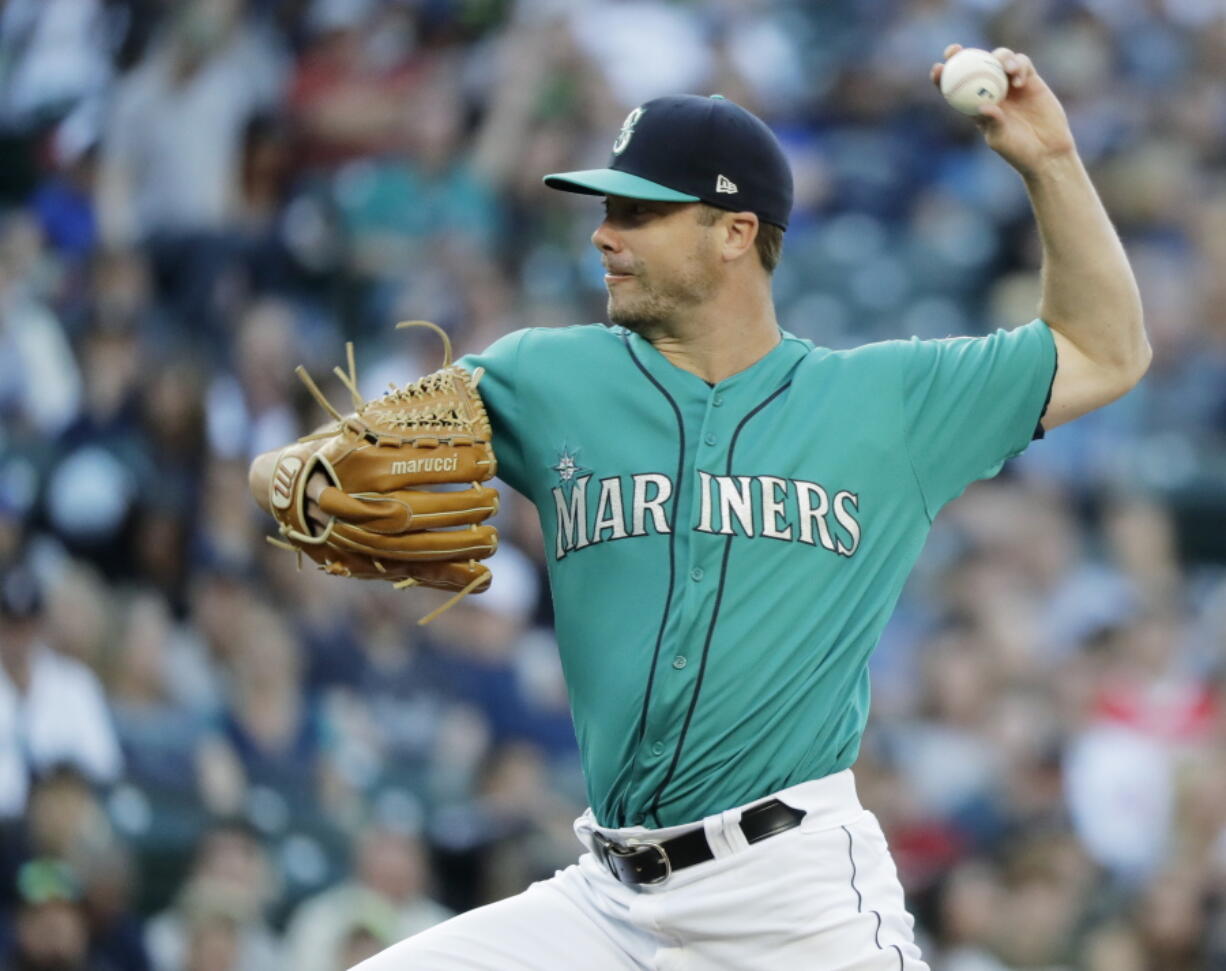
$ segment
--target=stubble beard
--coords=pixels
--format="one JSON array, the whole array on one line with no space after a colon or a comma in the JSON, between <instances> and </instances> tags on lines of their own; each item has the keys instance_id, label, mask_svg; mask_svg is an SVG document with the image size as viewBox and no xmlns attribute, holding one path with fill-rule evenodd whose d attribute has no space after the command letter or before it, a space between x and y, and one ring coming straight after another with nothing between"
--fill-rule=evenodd
<instances>
[{"instance_id":1,"label":"stubble beard","mask_svg":"<svg viewBox=\"0 0 1226 971\"><path fill-rule=\"evenodd\" d=\"M647 339L675 331L675 325L685 313L709 300L714 292L716 283L714 270L695 258L688 262L683 271L675 279L653 283L643 272L640 264L636 264L632 284L638 291L631 295L622 294L618 299L610 292L607 305L609 320L615 325L621 326Z\"/></svg>"}]
</instances>

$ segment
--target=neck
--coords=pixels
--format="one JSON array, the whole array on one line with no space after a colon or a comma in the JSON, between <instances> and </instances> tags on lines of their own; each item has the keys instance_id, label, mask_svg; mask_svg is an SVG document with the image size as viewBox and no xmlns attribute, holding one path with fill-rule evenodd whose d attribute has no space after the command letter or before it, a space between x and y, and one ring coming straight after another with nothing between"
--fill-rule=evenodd
<instances>
[{"instance_id":1,"label":"neck","mask_svg":"<svg viewBox=\"0 0 1226 971\"><path fill-rule=\"evenodd\" d=\"M712 385L748 368L769 353L780 341L779 328L768 284L764 291L753 292L748 288L725 288L714 298L686 312L683 320L673 321L643 335L672 364L696 375Z\"/></svg>"}]
</instances>

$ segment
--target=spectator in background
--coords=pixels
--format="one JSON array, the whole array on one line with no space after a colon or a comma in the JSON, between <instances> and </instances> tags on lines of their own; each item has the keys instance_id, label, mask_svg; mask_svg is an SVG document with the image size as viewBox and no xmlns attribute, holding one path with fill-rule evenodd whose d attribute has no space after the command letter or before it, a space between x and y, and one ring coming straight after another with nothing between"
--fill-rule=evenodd
<instances>
[{"instance_id":1,"label":"spectator in background","mask_svg":"<svg viewBox=\"0 0 1226 971\"><path fill-rule=\"evenodd\" d=\"M271 103L279 91L278 58L265 37L244 23L239 0L188 0L173 13L162 36L148 52L144 61L118 83L113 111L104 129L100 202L103 237L111 245L129 245L166 235L172 237L227 230L237 222L236 194L242 135L246 122L257 109Z\"/></svg>"},{"instance_id":2,"label":"spectator in background","mask_svg":"<svg viewBox=\"0 0 1226 971\"><path fill-rule=\"evenodd\" d=\"M87 918L90 934L90 951L96 962L119 971L151 971L151 966L144 942L142 921L135 914L136 868L131 853L114 838L79 855L75 860L82 886L82 905Z\"/></svg>"},{"instance_id":3,"label":"spectator in background","mask_svg":"<svg viewBox=\"0 0 1226 971\"><path fill-rule=\"evenodd\" d=\"M114 577L131 577L136 569L131 526L142 495L151 489L153 481L148 445L141 433L139 409L142 356L138 333L131 327L113 328L93 327L80 342L86 392L79 411L61 434L47 476L43 510L51 528L69 549L94 561L105 574Z\"/></svg>"},{"instance_id":4,"label":"spectator in background","mask_svg":"<svg viewBox=\"0 0 1226 971\"><path fill-rule=\"evenodd\" d=\"M1137 902L1131 923L1139 935L1154 968L1180 968L1221 967L1218 962L1208 966L1210 940L1206 909L1203 903L1203 881L1199 861L1170 865L1152 881Z\"/></svg>"},{"instance_id":5,"label":"spectator in background","mask_svg":"<svg viewBox=\"0 0 1226 971\"><path fill-rule=\"evenodd\" d=\"M87 286L76 315L73 331L78 335L92 328L109 331L135 331L144 344L159 351L181 345L184 341L174 331L157 301L152 278L153 271L147 254L136 248L97 249L93 254Z\"/></svg>"},{"instance_id":6,"label":"spectator in background","mask_svg":"<svg viewBox=\"0 0 1226 971\"><path fill-rule=\"evenodd\" d=\"M0 168L0 199L22 199L36 176L38 158L37 141L42 133L80 106L96 106L113 75L103 0L9 0L0 11L0 140L6 165Z\"/></svg>"},{"instance_id":7,"label":"spectator in background","mask_svg":"<svg viewBox=\"0 0 1226 971\"><path fill-rule=\"evenodd\" d=\"M426 810L464 797L471 789L490 738L487 720L478 708L459 699L448 662L415 636L406 636L404 599L389 590L384 597L372 596L347 634L334 632L335 618L348 616L352 607L320 573L292 574L304 590L318 591L298 618L311 654L313 691L323 714L327 742L325 769L338 799L365 799L388 789L403 792Z\"/></svg>"},{"instance_id":8,"label":"spectator in background","mask_svg":"<svg viewBox=\"0 0 1226 971\"><path fill-rule=\"evenodd\" d=\"M405 315L399 308L415 307L414 313L476 329L490 322L482 296L503 295L489 283L498 277L498 267L484 265L508 230L508 215L501 195L509 188L528 147L532 125L556 52L550 49L552 33L513 29L492 61L492 98L469 128L462 61L442 53L423 58L407 106L399 106L388 150L371 159L349 162L336 174L336 199L342 224L350 237L350 271L373 286L372 303L366 310L373 323ZM413 272L425 264L426 273Z\"/></svg>"},{"instance_id":9,"label":"spectator in background","mask_svg":"<svg viewBox=\"0 0 1226 971\"><path fill-rule=\"evenodd\" d=\"M157 587L177 609L184 604L191 565L189 554L192 525L197 519L204 472L204 377L199 367L182 355L156 362L142 390L141 413L142 433L150 445L151 476L160 486L142 499L135 524L135 570L142 580Z\"/></svg>"},{"instance_id":10,"label":"spectator in background","mask_svg":"<svg viewBox=\"0 0 1226 971\"><path fill-rule=\"evenodd\" d=\"M178 7L144 61L118 84L113 111L105 126L98 196L102 238L108 246L147 245L153 257L163 294L185 322L215 328L220 326L223 296L219 288L233 254L227 234L239 227L240 171L243 136L248 120L277 97L281 82L279 52L264 34L245 21L240 0L192 0Z\"/></svg>"},{"instance_id":11,"label":"spectator in background","mask_svg":"<svg viewBox=\"0 0 1226 971\"><path fill-rule=\"evenodd\" d=\"M122 971L118 967L92 960L89 953L89 932L87 918L80 903L81 892L75 876L67 865L51 859L36 859L25 864L18 873L17 884L19 903L15 919L13 949L2 966L5 971Z\"/></svg>"},{"instance_id":12,"label":"spectator in background","mask_svg":"<svg viewBox=\"0 0 1226 971\"><path fill-rule=\"evenodd\" d=\"M269 111L253 116L247 123L244 134L240 184L241 200L239 208L241 223L239 231L243 254L241 262L246 275L246 289L256 293L292 290L299 272L305 277L325 264L333 247L327 243L320 245L321 232L292 231L293 224L301 228L304 199L292 211L290 207L297 197L293 193L294 142L291 127L284 118ZM297 214L292 223L290 212Z\"/></svg>"},{"instance_id":13,"label":"spectator in background","mask_svg":"<svg viewBox=\"0 0 1226 971\"><path fill-rule=\"evenodd\" d=\"M105 810L87 780L79 771L67 766L61 766L37 779L32 785L25 828L26 854L31 857L43 857L61 860L73 866L79 879L88 861L92 861L113 842L113 834Z\"/></svg>"},{"instance_id":14,"label":"spectator in background","mask_svg":"<svg viewBox=\"0 0 1226 971\"><path fill-rule=\"evenodd\" d=\"M283 966L278 938L267 924L265 914L278 892L271 862L255 830L238 822L221 822L202 834L191 867L172 907L153 917L147 925L146 941L155 971L181 971L185 968L197 968L201 971L266 971Z\"/></svg>"},{"instance_id":15,"label":"spectator in background","mask_svg":"<svg viewBox=\"0 0 1226 971\"><path fill-rule=\"evenodd\" d=\"M525 739L539 747L549 760L566 765L578 757L564 679L554 639L531 628L540 580L530 559L504 537L490 562L492 570L498 570L499 583L480 597L463 600L433 623L427 635L444 661L447 677L458 696L474 703L488 716L495 743Z\"/></svg>"},{"instance_id":16,"label":"spectator in background","mask_svg":"<svg viewBox=\"0 0 1226 971\"><path fill-rule=\"evenodd\" d=\"M348 160L384 154L394 147L417 72L411 58L413 36L409 10L401 5L380 4L375 0L310 0L306 23L311 36L293 76L288 102L297 128L300 146L299 163L306 172L327 172Z\"/></svg>"},{"instance_id":17,"label":"spectator in background","mask_svg":"<svg viewBox=\"0 0 1226 971\"><path fill-rule=\"evenodd\" d=\"M240 971L242 967L240 924L226 908L223 901L219 900L193 902L190 906L187 919L188 929L187 957L181 971Z\"/></svg>"},{"instance_id":18,"label":"spectator in background","mask_svg":"<svg viewBox=\"0 0 1226 971\"><path fill-rule=\"evenodd\" d=\"M179 628L167 656L168 691L175 705L201 716L219 716L225 704L225 682L240 639L240 628L253 595L251 588L254 577L249 563L205 549L198 555L198 565L189 588L187 622Z\"/></svg>"},{"instance_id":19,"label":"spectator in background","mask_svg":"<svg viewBox=\"0 0 1226 971\"><path fill-rule=\"evenodd\" d=\"M255 581L255 555L262 552L263 535L259 526L235 500L246 487L246 470L237 462L214 457L202 471L203 494L197 515L192 518L198 529L192 537L191 556L196 574L223 574L237 581Z\"/></svg>"},{"instance_id":20,"label":"spectator in background","mask_svg":"<svg viewBox=\"0 0 1226 971\"><path fill-rule=\"evenodd\" d=\"M234 373L221 371L206 392L208 442L213 452L222 458L247 460L283 435L293 436L298 423L290 398L299 383L292 370L300 361L295 350L296 334L294 308L283 299L267 298L247 304L235 322Z\"/></svg>"},{"instance_id":21,"label":"spectator in background","mask_svg":"<svg viewBox=\"0 0 1226 971\"><path fill-rule=\"evenodd\" d=\"M0 831L0 903L12 903L14 889L20 890L18 877L24 865L34 859L52 860L72 869L74 893L81 888L80 873L113 843L114 836L105 814L88 781L77 770L61 765L32 782L26 818L6 821ZM0 933L0 949L5 937Z\"/></svg>"},{"instance_id":22,"label":"spectator in background","mask_svg":"<svg viewBox=\"0 0 1226 971\"><path fill-rule=\"evenodd\" d=\"M63 656L46 643L41 583L30 569L17 566L0 575L0 818L20 816L26 808L30 776L63 764L73 766L94 784L105 785L116 781L124 766L101 686L94 673L78 661Z\"/></svg>"},{"instance_id":23,"label":"spectator in background","mask_svg":"<svg viewBox=\"0 0 1226 971\"><path fill-rule=\"evenodd\" d=\"M94 672L100 673L105 669L108 647L112 644L114 616L113 590L104 576L90 564L82 560L67 560L55 566L47 591L47 639L61 653L82 663Z\"/></svg>"},{"instance_id":24,"label":"spectator in background","mask_svg":"<svg viewBox=\"0 0 1226 971\"><path fill-rule=\"evenodd\" d=\"M16 563L24 547L25 523L18 497L12 494L17 490L8 487L0 479L0 571L4 571ZM0 476L9 470L0 464Z\"/></svg>"},{"instance_id":25,"label":"spectator in background","mask_svg":"<svg viewBox=\"0 0 1226 971\"><path fill-rule=\"evenodd\" d=\"M440 814L436 838L449 852L470 852L477 862L478 899L490 901L500 900L539 880L546 879L565 866L573 841L573 824L579 800L567 796L551 775L551 768L541 750L526 741L506 743L491 752L479 782L477 799L454 814ZM464 831L473 842L455 841ZM466 827L455 827L467 814L468 822Z\"/></svg>"},{"instance_id":26,"label":"spectator in background","mask_svg":"<svg viewBox=\"0 0 1226 971\"><path fill-rule=\"evenodd\" d=\"M39 287L43 261L41 231L28 215L19 213L0 215L0 416L9 433L16 438L15 444L57 435L72 421L81 403L81 376L60 320L45 303Z\"/></svg>"},{"instance_id":27,"label":"spectator in background","mask_svg":"<svg viewBox=\"0 0 1226 971\"><path fill-rule=\"evenodd\" d=\"M169 691L168 649L172 641L172 623L164 599L149 591L134 594L127 603L111 663L108 692L115 725L128 768L127 778L140 786L164 789L180 788L196 763L207 722L203 712L175 703Z\"/></svg>"},{"instance_id":28,"label":"spectator in background","mask_svg":"<svg viewBox=\"0 0 1226 971\"><path fill-rule=\"evenodd\" d=\"M1199 686L1179 677L1169 665L1179 642L1175 631L1151 618L1109 632L1100 646L1101 666L1094 679L1082 724L1075 726L1067 743L1064 765L1066 798L1075 827L1087 851L1116 878L1131 884L1145 880L1160 866L1170 849L1175 805L1176 767L1180 748L1187 738L1203 732L1210 700Z\"/></svg>"},{"instance_id":29,"label":"spectator in background","mask_svg":"<svg viewBox=\"0 0 1226 971\"><path fill-rule=\"evenodd\" d=\"M61 255L73 270L80 270L88 261L97 243L97 222L93 199L96 183L98 141L100 137L101 107L94 102L69 115L57 128L50 146L57 174L42 182L31 198L30 205L51 248Z\"/></svg>"},{"instance_id":30,"label":"spectator in background","mask_svg":"<svg viewBox=\"0 0 1226 971\"><path fill-rule=\"evenodd\" d=\"M342 961L368 939L394 942L452 917L452 912L427 896L428 870L422 846L416 836L384 825L365 829L356 839L350 879L303 902L292 917L286 929L286 944L290 966L297 971L332 971L350 967Z\"/></svg>"},{"instance_id":31,"label":"spectator in background","mask_svg":"<svg viewBox=\"0 0 1226 971\"><path fill-rule=\"evenodd\" d=\"M941 938L933 949L934 964L946 971L1007 971L1006 967L992 956L991 947L998 916L1005 908L1005 895L997 874L991 866L981 861L968 860L952 868L942 882L938 901Z\"/></svg>"},{"instance_id":32,"label":"spectator in background","mask_svg":"<svg viewBox=\"0 0 1226 971\"><path fill-rule=\"evenodd\" d=\"M321 740L318 716L302 688L300 646L290 627L278 613L261 604L248 604L241 622L240 640L235 644L228 688L229 705L222 715L217 736L220 743L228 747L241 767L246 788L262 787L274 791L290 805L308 805L319 797L321 777L318 759Z\"/></svg>"},{"instance_id":33,"label":"spectator in background","mask_svg":"<svg viewBox=\"0 0 1226 971\"><path fill-rule=\"evenodd\" d=\"M346 933L337 963L332 966L335 971L348 971L362 961L374 955L396 941L395 937L388 934L386 928L369 920L362 920L353 924Z\"/></svg>"}]
</instances>

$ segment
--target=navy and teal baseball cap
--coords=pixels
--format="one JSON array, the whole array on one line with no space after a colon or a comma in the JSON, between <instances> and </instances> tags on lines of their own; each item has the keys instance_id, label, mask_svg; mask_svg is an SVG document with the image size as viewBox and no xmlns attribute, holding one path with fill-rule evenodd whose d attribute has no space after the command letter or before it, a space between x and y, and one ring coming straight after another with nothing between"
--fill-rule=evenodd
<instances>
[{"instance_id":1,"label":"navy and teal baseball cap","mask_svg":"<svg viewBox=\"0 0 1226 971\"><path fill-rule=\"evenodd\" d=\"M652 99L630 112L614 142L608 168L548 174L543 182L553 189L595 195L613 195L657 201L702 202L727 210L756 212L760 219L786 230L793 199L792 172L780 144L767 125L751 112L721 96L676 95Z\"/></svg>"}]
</instances>

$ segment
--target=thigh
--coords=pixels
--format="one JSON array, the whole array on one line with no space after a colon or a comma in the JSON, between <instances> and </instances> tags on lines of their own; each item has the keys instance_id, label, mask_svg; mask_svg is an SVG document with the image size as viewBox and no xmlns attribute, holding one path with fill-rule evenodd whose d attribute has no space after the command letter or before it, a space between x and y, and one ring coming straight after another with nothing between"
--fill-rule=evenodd
<instances>
[{"instance_id":1,"label":"thigh","mask_svg":"<svg viewBox=\"0 0 1226 971\"><path fill-rule=\"evenodd\" d=\"M928 971L914 938L914 918L906 909L903 889L898 877L897 870L880 825L874 814L866 811L856 823L840 828L847 847L847 856L858 916L871 916L874 922L872 944L885 959L886 963L863 964L865 968L895 968L899 971Z\"/></svg>"},{"instance_id":2,"label":"thigh","mask_svg":"<svg viewBox=\"0 0 1226 971\"><path fill-rule=\"evenodd\" d=\"M661 924L680 938L681 946L662 967L684 969L710 968L794 971L929 971L914 940L913 921L905 908L902 889L876 819L868 812L851 824L818 831L782 834L735 857L739 862L685 888L671 905Z\"/></svg>"},{"instance_id":3,"label":"thigh","mask_svg":"<svg viewBox=\"0 0 1226 971\"><path fill-rule=\"evenodd\" d=\"M631 931L607 920L590 904L589 889L577 867L571 867L549 880L536 883L519 895L464 913L407 939L356 966L352 971L573 971L576 967L598 971L641 971L645 966L633 954L643 949Z\"/></svg>"}]
</instances>

